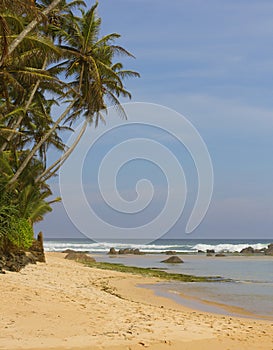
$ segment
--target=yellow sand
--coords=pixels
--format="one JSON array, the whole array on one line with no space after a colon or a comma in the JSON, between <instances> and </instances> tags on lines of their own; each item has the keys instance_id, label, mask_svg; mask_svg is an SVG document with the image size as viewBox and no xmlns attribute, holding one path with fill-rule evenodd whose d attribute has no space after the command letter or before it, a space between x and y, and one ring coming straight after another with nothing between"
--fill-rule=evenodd
<instances>
[{"instance_id":1,"label":"yellow sand","mask_svg":"<svg viewBox=\"0 0 273 350\"><path fill-rule=\"evenodd\" d=\"M47 263L28 266L19 273L8 272L4 275L0 275L0 290L1 294L0 313L0 349L86 349L97 350L101 349L122 350L148 349L153 350L173 349L182 350L208 349L213 350L273 349L273 323L269 321L262 321L210 314L188 309L170 300L155 296L151 290L135 287L139 283L153 283L157 280L122 273L88 268L73 261L65 260L62 253L46 253Z\"/></svg>"}]
</instances>

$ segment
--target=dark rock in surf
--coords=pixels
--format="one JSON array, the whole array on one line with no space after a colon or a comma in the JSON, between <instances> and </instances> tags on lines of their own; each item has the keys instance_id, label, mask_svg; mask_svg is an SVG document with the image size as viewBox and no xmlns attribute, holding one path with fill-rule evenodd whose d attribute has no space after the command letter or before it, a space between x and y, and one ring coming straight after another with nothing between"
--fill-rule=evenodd
<instances>
[{"instance_id":1,"label":"dark rock in surf","mask_svg":"<svg viewBox=\"0 0 273 350\"><path fill-rule=\"evenodd\" d=\"M114 247L111 247L108 253L108 255L114 255L118 254Z\"/></svg>"},{"instance_id":2,"label":"dark rock in surf","mask_svg":"<svg viewBox=\"0 0 273 350\"><path fill-rule=\"evenodd\" d=\"M255 252L253 247L249 246L250 247L245 248L240 251L241 254L253 254Z\"/></svg>"},{"instance_id":3,"label":"dark rock in surf","mask_svg":"<svg viewBox=\"0 0 273 350\"><path fill-rule=\"evenodd\" d=\"M177 256L172 256L167 259L160 262L163 263L169 263L174 264L179 263L183 263L184 261Z\"/></svg>"},{"instance_id":4,"label":"dark rock in surf","mask_svg":"<svg viewBox=\"0 0 273 350\"><path fill-rule=\"evenodd\" d=\"M123 249L120 249L118 253L119 254L131 254L131 252L132 254L131 249L127 248Z\"/></svg>"},{"instance_id":5,"label":"dark rock in surf","mask_svg":"<svg viewBox=\"0 0 273 350\"><path fill-rule=\"evenodd\" d=\"M265 251L265 255L273 255L273 243L272 243L270 244L269 244L267 249Z\"/></svg>"},{"instance_id":6,"label":"dark rock in surf","mask_svg":"<svg viewBox=\"0 0 273 350\"><path fill-rule=\"evenodd\" d=\"M142 255L146 254L143 252L141 252L138 248L132 249L134 248L127 248L123 249L120 249L118 252L118 254L122 254L120 255L127 254Z\"/></svg>"},{"instance_id":7,"label":"dark rock in surf","mask_svg":"<svg viewBox=\"0 0 273 350\"><path fill-rule=\"evenodd\" d=\"M134 249L133 250L133 254L136 255L141 255L145 254L138 249L138 248Z\"/></svg>"},{"instance_id":8,"label":"dark rock in surf","mask_svg":"<svg viewBox=\"0 0 273 350\"><path fill-rule=\"evenodd\" d=\"M171 251L166 251L165 254L168 255L174 255L178 253L175 251L173 251L169 250Z\"/></svg>"},{"instance_id":9,"label":"dark rock in surf","mask_svg":"<svg viewBox=\"0 0 273 350\"><path fill-rule=\"evenodd\" d=\"M259 249L256 249L255 248L254 253L259 254L265 254L267 249L268 248L263 248Z\"/></svg>"}]
</instances>

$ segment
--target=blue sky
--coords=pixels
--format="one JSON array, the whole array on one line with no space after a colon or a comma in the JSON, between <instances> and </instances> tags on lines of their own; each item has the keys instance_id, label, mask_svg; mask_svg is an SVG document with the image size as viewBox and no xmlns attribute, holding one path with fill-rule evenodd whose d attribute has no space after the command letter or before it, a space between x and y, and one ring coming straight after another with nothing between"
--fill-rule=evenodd
<instances>
[{"instance_id":1,"label":"blue sky","mask_svg":"<svg viewBox=\"0 0 273 350\"><path fill-rule=\"evenodd\" d=\"M184 115L197 129L207 145L212 160L214 171L214 192L210 207L204 220L192 234L190 238L273 238L273 164L272 160L273 134L273 1L219 0L215 1L175 0L168 2L160 0L118 0L112 1L100 0L98 12L102 19L102 33L119 32L122 36L119 42L136 56L136 60L125 60L126 66L140 72L142 78L127 81L126 86L132 93L134 101L154 103L164 105ZM135 187L135 180L153 174L156 195L148 214L139 219L141 222L160 210L166 189L163 175L146 162L133 165L133 171L124 168L120 174L118 185L121 192L130 199ZM54 206L54 212L46 216L45 220L37 226L36 230L42 229L46 237L61 237L80 236L67 217L60 203ZM95 192L90 192L90 200L100 214L106 216L117 224L123 222L136 222L136 218L117 218L115 213L97 202ZM168 234L172 237L188 238L185 232L185 220L190 211L192 199L190 199L181 218ZM191 175L191 162L181 146L167 140L164 144L168 147L179 157L186 159L184 164L186 177ZM103 154L108 145L104 144L98 145L96 155ZM92 156L87 162L86 169L93 169ZM146 136L148 131L143 127L137 134ZM194 183L188 192L194 195ZM56 181L52 187L58 192ZM92 187L92 183L85 184Z\"/></svg>"}]
</instances>

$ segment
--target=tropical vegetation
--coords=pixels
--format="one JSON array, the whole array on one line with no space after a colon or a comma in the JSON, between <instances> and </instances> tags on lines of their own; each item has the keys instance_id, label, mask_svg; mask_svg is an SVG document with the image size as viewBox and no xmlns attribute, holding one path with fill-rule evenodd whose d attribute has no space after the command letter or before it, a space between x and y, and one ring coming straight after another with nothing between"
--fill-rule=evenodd
<instances>
[{"instance_id":1,"label":"tropical vegetation","mask_svg":"<svg viewBox=\"0 0 273 350\"><path fill-rule=\"evenodd\" d=\"M0 66L0 249L7 249L10 244L27 249L33 241L33 224L42 219L45 214L52 210L51 204L61 199L58 198L49 201L52 192L47 182L51 177L56 175L61 166L78 144L80 138L86 130L88 124L93 123L95 127L105 119L106 109L109 104L117 106L122 116L126 117L120 101L120 97L132 97L124 85L124 78L140 76L137 72L124 69L122 63L115 59L120 56L133 57L132 54L116 43L120 35L116 33L100 36L101 20L97 13L98 2L88 9L82 0L69 1L65 0L0 0L0 45L1 49ZM82 129L71 148L67 148L62 139L63 131L73 132L73 126L80 120L84 121ZM63 154L52 163L48 163L48 151L54 148ZM59 116L53 111L56 104L62 111Z\"/></svg>"}]
</instances>

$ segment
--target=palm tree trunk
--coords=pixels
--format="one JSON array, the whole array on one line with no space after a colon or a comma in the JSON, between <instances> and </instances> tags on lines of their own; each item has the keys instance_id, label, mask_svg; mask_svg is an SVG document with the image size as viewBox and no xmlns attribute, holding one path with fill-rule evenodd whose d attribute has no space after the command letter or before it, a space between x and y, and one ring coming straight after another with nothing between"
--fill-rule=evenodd
<instances>
[{"instance_id":1,"label":"palm tree trunk","mask_svg":"<svg viewBox=\"0 0 273 350\"><path fill-rule=\"evenodd\" d=\"M73 100L66 109L57 120L52 127L41 139L33 148L29 153L16 172L9 182L10 185L17 181L18 178L27 166L30 161L39 149L47 140L57 128L67 115L73 106L75 102L75 100Z\"/></svg>"},{"instance_id":2,"label":"palm tree trunk","mask_svg":"<svg viewBox=\"0 0 273 350\"><path fill-rule=\"evenodd\" d=\"M33 21L29 23L23 31L18 35L16 39L14 39L12 43L9 45L8 50L8 54L11 54L22 41L28 34L30 32L37 26L37 24L41 22L43 18L43 16L45 16L51 12L62 0L53 0L53 2L43 11L42 11L41 15L36 17ZM3 56L0 63L0 67L3 64L4 58Z\"/></svg>"},{"instance_id":3,"label":"palm tree trunk","mask_svg":"<svg viewBox=\"0 0 273 350\"><path fill-rule=\"evenodd\" d=\"M69 149L56 161L39 176L39 177L35 179L35 183L36 183L42 180L45 181L47 180L55 174L60 168L71 154L74 150L78 144L86 130L88 123L86 119L82 127L79 134Z\"/></svg>"},{"instance_id":4,"label":"palm tree trunk","mask_svg":"<svg viewBox=\"0 0 273 350\"><path fill-rule=\"evenodd\" d=\"M25 107L25 111L26 111L30 108L29 107L33 100L35 94L39 86L40 82L40 80L38 80L35 85L30 95ZM0 151L4 151L14 135L14 133L11 133L7 138L6 142L3 144L0 150ZM15 130L19 127L24 117L24 115L21 115L15 124L10 127L14 130ZM46 67L47 63L47 58L45 58L42 68L43 71Z\"/></svg>"}]
</instances>

